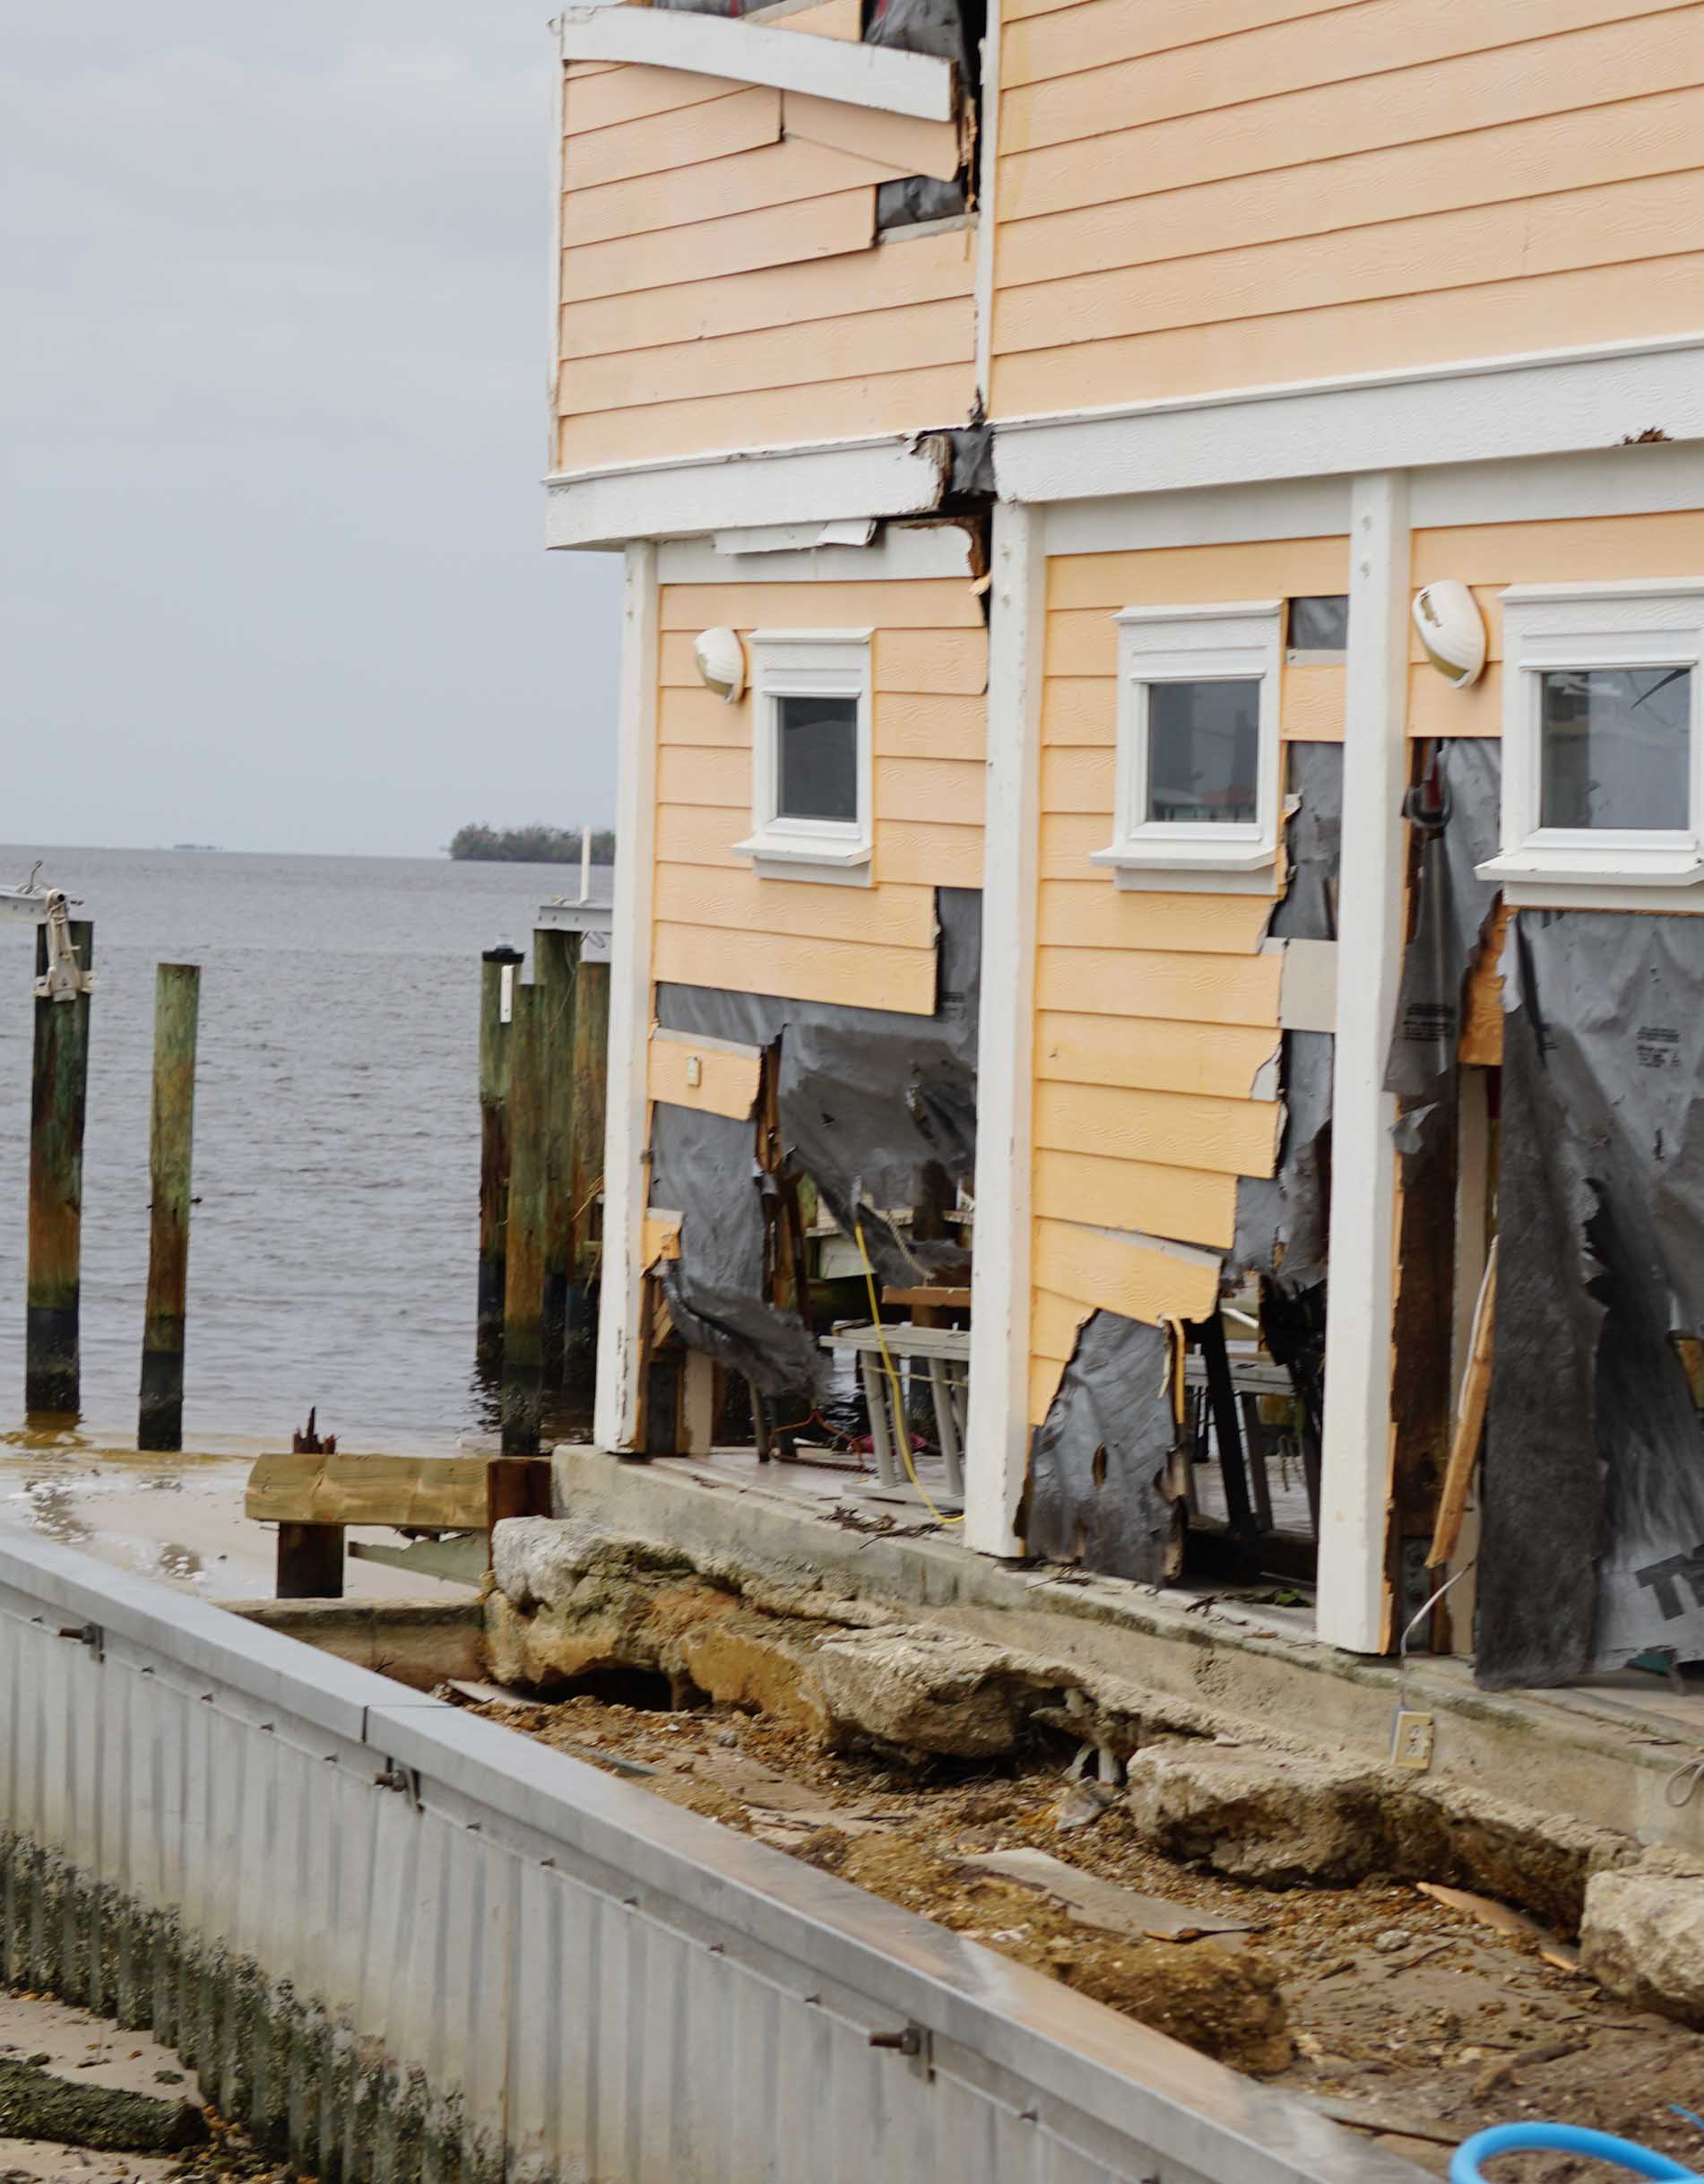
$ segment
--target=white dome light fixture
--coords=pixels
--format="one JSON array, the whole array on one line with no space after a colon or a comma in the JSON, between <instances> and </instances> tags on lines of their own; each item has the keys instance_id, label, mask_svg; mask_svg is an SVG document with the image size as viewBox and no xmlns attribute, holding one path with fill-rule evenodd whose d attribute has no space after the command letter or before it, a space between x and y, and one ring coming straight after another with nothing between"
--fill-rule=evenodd
<instances>
[{"instance_id":1,"label":"white dome light fixture","mask_svg":"<svg viewBox=\"0 0 1704 2184\"><path fill-rule=\"evenodd\" d=\"M1486 662L1487 635L1483 615L1471 590L1463 583L1447 578L1423 587L1413 600L1413 620L1429 662L1457 689L1468 688L1480 679Z\"/></svg>"},{"instance_id":2,"label":"white dome light fixture","mask_svg":"<svg viewBox=\"0 0 1704 2184\"><path fill-rule=\"evenodd\" d=\"M731 628L720 628L702 631L695 640L694 654L697 672L706 686L730 704L737 702L743 693L746 677L745 648L738 633Z\"/></svg>"}]
</instances>

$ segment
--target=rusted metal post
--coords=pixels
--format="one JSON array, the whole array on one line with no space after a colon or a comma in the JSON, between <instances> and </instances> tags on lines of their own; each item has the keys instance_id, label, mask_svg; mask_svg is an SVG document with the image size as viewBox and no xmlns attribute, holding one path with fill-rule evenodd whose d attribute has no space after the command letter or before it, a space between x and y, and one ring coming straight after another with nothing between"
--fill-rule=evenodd
<instances>
[{"instance_id":1,"label":"rusted metal post","mask_svg":"<svg viewBox=\"0 0 1704 2184\"><path fill-rule=\"evenodd\" d=\"M601 1217L599 1202L604 1156L610 964L587 959L583 939L576 974L571 1073L570 1216L572 1223L571 1286L568 1300L567 1356L570 1378L584 1378L594 1365L597 1330L596 1291L601 1270Z\"/></svg>"},{"instance_id":2,"label":"rusted metal post","mask_svg":"<svg viewBox=\"0 0 1704 2184\"><path fill-rule=\"evenodd\" d=\"M82 990L67 998L50 998L38 991L35 1006L29 1184L25 1404L27 1413L74 1414L80 1408L80 1289L82 1161L90 1028L90 995ZM88 973L93 954L93 923L72 920L65 930L80 973ZM37 927L37 980L46 980L49 970L48 927L45 923Z\"/></svg>"},{"instance_id":3,"label":"rusted metal post","mask_svg":"<svg viewBox=\"0 0 1704 2184\"><path fill-rule=\"evenodd\" d=\"M193 1137L200 972L195 965L162 964L157 967L151 1147L150 1256L141 1370L138 1444L141 1450L181 1450L187 1264L189 1243Z\"/></svg>"},{"instance_id":4,"label":"rusted metal post","mask_svg":"<svg viewBox=\"0 0 1704 2184\"><path fill-rule=\"evenodd\" d=\"M501 946L484 951L481 972L479 1073L481 1148L476 1361L488 1370L495 1367L502 1355L505 1291L504 1237L510 1164L507 1101L511 999L523 958L518 950Z\"/></svg>"},{"instance_id":5,"label":"rusted metal post","mask_svg":"<svg viewBox=\"0 0 1704 2184\"><path fill-rule=\"evenodd\" d=\"M507 1218L505 1239L506 1283L501 1390L501 1451L504 1455L535 1455L539 1452L542 1375L541 1330L544 1283L544 1008L541 988L515 984L510 1034L508 1105L511 1147Z\"/></svg>"},{"instance_id":6,"label":"rusted metal post","mask_svg":"<svg viewBox=\"0 0 1704 2184\"><path fill-rule=\"evenodd\" d=\"M544 1171L542 1211L544 1284L541 1319L542 1384L559 1389L564 1378L568 1295L574 1275L574 1207L569 1196L573 1179L573 1073L576 978L581 944L579 933L551 928L534 932L534 974L542 1015Z\"/></svg>"}]
</instances>

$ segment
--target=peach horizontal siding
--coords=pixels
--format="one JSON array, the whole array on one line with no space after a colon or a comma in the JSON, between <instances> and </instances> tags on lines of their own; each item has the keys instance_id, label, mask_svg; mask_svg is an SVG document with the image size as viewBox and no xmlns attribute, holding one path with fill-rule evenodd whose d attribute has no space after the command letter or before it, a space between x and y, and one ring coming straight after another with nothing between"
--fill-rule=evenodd
<instances>
[{"instance_id":1,"label":"peach horizontal siding","mask_svg":"<svg viewBox=\"0 0 1704 2184\"><path fill-rule=\"evenodd\" d=\"M956 128L661 67L623 65L586 74L570 67L565 79L557 465L563 470L954 426L968 417L974 402L973 264L970 231L877 239L875 195L883 182L919 171L952 174L960 157ZM819 26L831 37L845 34L842 15Z\"/></svg>"},{"instance_id":2,"label":"peach horizontal siding","mask_svg":"<svg viewBox=\"0 0 1704 2184\"><path fill-rule=\"evenodd\" d=\"M1488 666L1479 683L1459 691L1423 663L1418 642L1410 637L1408 730L1415 737L1501 735L1503 637L1501 593L1512 584L1609 582L1642 577L1704 578L1704 511L1676 511L1637 516L1433 528L1414 533L1412 580L1415 588L1448 576L1471 586L1486 623Z\"/></svg>"},{"instance_id":3,"label":"peach horizontal siding","mask_svg":"<svg viewBox=\"0 0 1704 2184\"><path fill-rule=\"evenodd\" d=\"M936 888L981 885L987 640L980 602L968 579L664 585L660 594L654 973L659 979L921 1014L936 1007ZM694 636L714 626L869 629L872 634L873 884L867 888L760 879L733 846L751 831L753 703L728 706L704 688L691 660Z\"/></svg>"},{"instance_id":4,"label":"peach horizontal siding","mask_svg":"<svg viewBox=\"0 0 1704 2184\"><path fill-rule=\"evenodd\" d=\"M1042 716L1032 1198L1035 1250L1030 1346L1032 1415L1043 1417L1084 1318L1100 1307L1146 1319L1199 1316L1212 1308L1217 1278L1198 1254L1224 1251L1233 1239L1238 1178L1270 1175L1277 1153L1283 1110L1268 1091L1279 1047L1279 956L1260 951L1273 904L1259 896L1120 890L1090 856L1111 839L1117 698L1117 611L1124 606L1196 604L1345 592L1348 578L1346 540L1330 537L1052 558L1048 567ZM1280 727L1312 739L1342 733L1342 667L1319 662L1284 671ZM1109 1243L1104 1230L1127 1231L1137 1242ZM1154 1239L1194 1249L1168 1254Z\"/></svg>"},{"instance_id":5,"label":"peach horizontal siding","mask_svg":"<svg viewBox=\"0 0 1704 2184\"><path fill-rule=\"evenodd\" d=\"M992 406L996 414L1025 414L1691 328L1704 315L1704 6L1639 0L1080 0L1058 7L1021 3L1003 40Z\"/></svg>"}]
</instances>

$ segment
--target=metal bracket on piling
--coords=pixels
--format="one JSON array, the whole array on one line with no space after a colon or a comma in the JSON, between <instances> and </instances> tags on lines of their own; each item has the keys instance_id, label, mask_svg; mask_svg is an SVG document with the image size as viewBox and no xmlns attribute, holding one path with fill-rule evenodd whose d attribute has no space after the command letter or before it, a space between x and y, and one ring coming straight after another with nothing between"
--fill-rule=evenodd
<instances>
[{"instance_id":1,"label":"metal bracket on piling","mask_svg":"<svg viewBox=\"0 0 1704 2184\"><path fill-rule=\"evenodd\" d=\"M897 2052L907 2058L914 2074L927 2080L932 2080L934 2074L931 2032L914 2022L895 2032L873 2031L868 2034L868 2044L872 2048Z\"/></svg>"},{"instance_id":2,"label":"metal bracket on piling","mask_svg":"<svg viewBox=\"0 0 1704 2184\"><path fill-rule=\"evenodd\" d=\"M47 945L47 973L34 986L36 997L67 1003L94 990L95 974L81 966L77 950L69 939L68 898L62 890L48 890L42 898L41 913L45 919Z\"/></svg>"}]
</instances>

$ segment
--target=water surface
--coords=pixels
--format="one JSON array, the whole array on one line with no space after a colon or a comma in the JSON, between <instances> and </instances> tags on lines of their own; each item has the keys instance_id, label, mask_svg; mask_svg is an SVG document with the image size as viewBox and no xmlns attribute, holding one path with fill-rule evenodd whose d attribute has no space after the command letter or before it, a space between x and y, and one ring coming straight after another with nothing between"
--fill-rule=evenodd
<instances>
[{"instance_id":1,"label":"water surface","mask_svg":"<svg viewBox=\"0 0 1704 2184\"><path fill-rule=\"evenodd\" d=\"M154 965L167 959L203 966L185 1421L186 1446L282 1445L310 1407L350 1447L443 1450L490 1426L489 1405L472 1376L479 1151L476 1066L480 952L500 940L526 947L539 901L578 884L567 868L411 860L0 847L0 881L22 881L40 854L44 883L65 888L95 923L95 971L85 1162L82 1312L83 1445L134 1434L147 1252L149 1096ZM0 914L0 1436L22 1424L24 1267L34 927Z\"/></svg>"}]
</instances>

